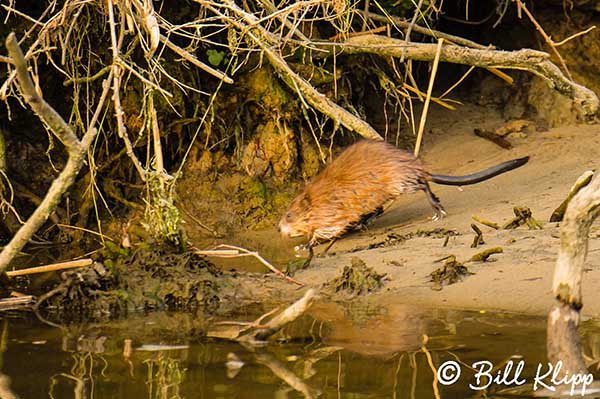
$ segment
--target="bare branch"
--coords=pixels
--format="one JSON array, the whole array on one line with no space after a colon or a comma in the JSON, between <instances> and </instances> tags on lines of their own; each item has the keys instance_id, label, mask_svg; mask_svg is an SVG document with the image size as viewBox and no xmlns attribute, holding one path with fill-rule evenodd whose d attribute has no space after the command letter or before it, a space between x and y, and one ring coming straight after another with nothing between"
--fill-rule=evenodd
<instances>
[{"instance_id":1,"label":"bare branch","mask_svg":"<svg viewBox=\"0 0 600 399\"><path fill-rule=\"evenodd\" d=\"M34 84L29 74L27 64L23 54L17 42L16 35L12 33L6 38L6 46L12 59L16 69L17 77L22 93L24 99L30 105L32 109L66 147L69 153L81 152L81 147L78 139L69 126L62 118L37 92Z\"/></svg>"},{"instance_id":2,"label":"bare branch","mask_svg":"<svg viewBox=\"0 0 600 399\"><path fill-rule=\"evenodd\" d=\"M485 46L458 36L448 34L435 30L423 27L415 24L413 25L409 22L401 18L393 16L384 16L371 12L355 11L365 17L379 22L390 23L398 27L407 28L412 26L412 30L418 33L432 37L436 39L442 38L452 43L468 47L482 49L494 49L494 46Z\"/></svg>"},{"instance_id":3,"label":"bare branch","mask_svg":"<svg viewBox=\"0 0 600 399\"><path fill-rule=\"evenodd\" d=\"M567 96L580 106L584 115L590 117L596 114L600 108L600 101L594 92L585 87L571 81L563 75L558 67L551 62L547 53L528 49L513 51L505 51L473 49L456 46L444 46L440 55L440 61L482 67L525 70L543 78L554 88L563 95ZM404 52L406 58L421 61L432 61L435 57L437 44L430 44L410 43L407 47L402 40L374 35L360 36L348 38L344 43L331 43L327 45L333 48L350 54L361 53L371 53L383 56L401 57Z\"/></svg>"},{"instance_id":4,"label":"bare branch","mask_svg":"<svg viewBox=\"0 0 600 399\"><path fill-rule=\"evenodd\" d=\"M120 49L124 35L124 27L121 28L118 40L116 34L116 24L114 19L113 0L108 0L108 5L110 29L111 40L113 60L112 68L113 84L113 99L115 111L115 115L117 120L117 130L120 138L124 141L127 153L137 170L142 180L145 181L147 177L146 172L134 152L133 147L127 133L127 130L123 120L123 111L120 99L120 91L122 71L122 66L126 64L120 61Z\"/></svg>"},{"instance_id":5,"label":"bare branch","mask_svg":"<svg viewBox=\"0 0 600 399\"><path fill-rule=\"evenodd\" d=\"M56 208L63 194L73 183L78 172L83 165L88 147L96 133L95 126L90 126L84 137L84 146L78 139L70 127L55 110L38 95L29 74L24 56L18 44L15 34L11 32L6 40L6 46L16 68L16 74L24 99L39 117L64 144L69 154L65 167L51 185L43 200L27 221L16 233L0 254L0 271L5 270L13 259L21 250L35 233L49 217ZM101 98L106 99L107 85ZM99 114L98 109L95 116Z\"/></svg>"}]
</instances>

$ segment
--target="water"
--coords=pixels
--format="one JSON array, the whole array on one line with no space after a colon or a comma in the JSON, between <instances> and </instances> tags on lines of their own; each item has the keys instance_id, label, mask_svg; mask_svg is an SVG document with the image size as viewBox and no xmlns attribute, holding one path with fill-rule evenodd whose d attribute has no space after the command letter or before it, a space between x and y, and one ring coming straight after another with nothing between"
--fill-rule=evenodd
<instances>
[{"instance_id":1,"label":"water","mask_svg":"<svg viewBox=\"0 0 600 399\"><path fill-rule=\"evenodd\" d=\"M382 306L344 306L328 303L316 304L311 313L284 330L281 339L262 347L245 347L235 342L198 337L199 326L215 324L198 316L174 314L157 314L104 325L61 328L49 327L35 318L3 314L0 374L0 398L236 398L434 398L433 375L429 362L438 367L448 361L457 361L463 371L459 380L448 387L437 383L440 398L478 397L481 393L468 387L475 382L474 373L466 366L484 360L504 370L507 359L524 362L524 370L520 377L528 383L533 381L538 363L545 364L545 318L503 314L427 309L397 304ZM583 327L585 352L592 358L596 353L600 329L589 320ZM514 391L515 385L493 384L484 392L491 397L505 397ZM124 354L127 340L131 340L132 353ZM251 320L255 317L246 314L235 317ZM422 345L425 334L428 343Z\"/></svg>"}]
</instances>

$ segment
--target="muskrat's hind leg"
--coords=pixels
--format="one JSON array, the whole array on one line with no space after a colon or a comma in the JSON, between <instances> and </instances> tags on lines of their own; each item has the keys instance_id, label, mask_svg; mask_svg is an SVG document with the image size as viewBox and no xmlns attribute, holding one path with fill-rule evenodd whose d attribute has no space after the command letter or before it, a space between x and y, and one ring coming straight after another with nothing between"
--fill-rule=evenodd
<instances>
[{"instance_id":1,"label":"muskrat's hind leg","mask_svg":"<svg viewBox=\"0 0 600 399\"><path fill-rule=\"evenodd\" d=\"M335 238L331 239L327 247L326 248L320 255L321 256L325 255L337 240L337 237L333 237Z\"/></svg>"},{"instance_id":2,"label":"muskrat's hind leg","mask_svg":"<svg viewBox=\"0 0 600 399\"><path fill-rule=\"evenodd\" d=\"M344 232L354 230L366 230L368 225L376 218L381 215L384 211L383 206L379 206L373 211L369 213L362 215L359 221L353 223L346 227Z\"/></svg>"},{"instance_id":3,"label":"muskrat's hind leg","mask_svg":"<svg viewBox=\"0 0 600 399\"><path fill-rule=\"evenodd\" d=\"M427 198L435 213L432 220L437 220L443 218L446 214L446 213L439 199L431 190L429 186L428 181L421 181L422 185L422 189L426 192Z\"/></svg>"},{"instance_id":4,"label":"muskrat's hind leg","mask_svg":"<svg viewBox=\"0 0 600 399\"><path fill-rule=\"evenodd\" d=\"M383 206L379 206L372 212L368 214L362 216L362 217L359 223L363 226L363 228L367 226L376 218L381 215L384 211L384 210Z\"/></svg>"}]
</instances>

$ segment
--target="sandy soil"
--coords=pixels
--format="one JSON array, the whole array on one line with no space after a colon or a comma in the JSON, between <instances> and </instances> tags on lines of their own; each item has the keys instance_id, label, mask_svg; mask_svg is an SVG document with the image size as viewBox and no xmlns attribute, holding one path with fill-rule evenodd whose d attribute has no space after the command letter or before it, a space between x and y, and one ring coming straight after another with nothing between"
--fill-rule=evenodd
<instances>
[{"instance_id":1,"label":"sandy soil","mask_svg":"<svg viewBox=\"0 0 600 399\"><path fill-rule=\"evenodd\" d=\"M550 289L559 241L558 224L547 222L553 210L562 202L576 178L585 171L596 167L600 150L600 125L586 125L558 128L511 138L513 149L506 150L473 134L473 128L493 129L506 123L494 112L466 105L458 112L435 110L428 123L429 128L422 157L432 172L447 174L467 174L515 157L530 155L532 159L526 166L483 183L464 187L462 191L454 187L432 186L444 205L449 216L440 221L431 221L432 211L423 193L407 196L398 200L365 231L349 234L334 244L328 255L314 259L309 269L297 273L294 278L309 285L318 286L336 277L352 257L358 257L380 273L387 273L390 278L382 292L370 295L369 301L415 304L482 310L500 310L534 314L545 314L553 301ZM465 264L474 274L455 284L443 287L441 291L433 290L428 275L443 264L435 261L452 254L464 262L477 252L496 246L501 246L505 252L493 256L489 262L469 262ZM600 309L600 220L592 226L587 266L583 281L584 315L599 316ZM534 217L544 223L544 230L529 230L526 226L515 230L496 230L480 225L486 244L477 248L470 248L474 235L470 227L473 215L501 224L512 218L514 205L531 207ZM444 248L444 238L424 237L413 238L389 247L360 251L369 244L383 241L390 233L401 234L436 228L454 229L461 234L450 239ZM290 284L278 284L272 280L268 285L274 291L288 287L294 291L298 288ZM282 240L271 240L271 244L263 244L262 249L275 245L281 251ZM285 248L291 249L295 243L284 241Z\"/></svg>"}]
</instances>

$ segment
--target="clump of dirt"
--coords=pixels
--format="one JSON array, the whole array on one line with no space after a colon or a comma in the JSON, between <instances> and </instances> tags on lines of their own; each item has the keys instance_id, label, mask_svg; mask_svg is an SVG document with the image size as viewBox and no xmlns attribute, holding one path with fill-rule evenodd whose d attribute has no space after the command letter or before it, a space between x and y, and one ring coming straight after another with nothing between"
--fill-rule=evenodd
<instances>
[{"instance_id":1,"label":"clump of dirt","mask_svg":"<svg viewBox=\"0 0 600 399\"><path fill-rule=\"evenodd\" d=\"M350 266L345 266L340 276L325 284L324 286L331 289L336 292L343 291L351 295L359 295L380 290L384 285L387 275L378 273L373 269L367 266L364 261L357 257L352 257Z\"/></svg>"},{"instance_id":2,"label":"clump of dirt","mask_svg":"<svg viewBox=\"0 0 600 399\"><path fill-rule=\"evenodd\" d=\"M130 255L124 250L107 254L102 263L96 262L94 267L65 272L61 274L61 282L57 287L40 297L39 306L54 320L58 320L62 323L111 319L124 316L132 312L159 310L203 311L209 313L216 312L220 305L220 289L223 284L227 284L228 277L223 275L219 269L204 258L191 252L178 253L167 247L148 247L139 249Z\"/></svg>"},{"instance_id":3,"label":"clump of dirt","mask_svg":"<svg viewBox=\"0 0 600 399\"><path fill-rule=\"evenodd\" d=\"M298 155L298 153L293 130L284 123L277 124L275 121L270 120L258 126L256 134L245 147L242 155L241 164L243 168L249 176L264 176L271 167L273 174L277 180L283 181L295 165Z\"/></svg>"},{"instance_id":4,"label":"clump of dirt","mask_svg":"<svg viewBox=\"0 0 600 399\"><path fill-rule=\"evenodd\" d=\"M466 276L474 274L468 270L468 268L458 261L457 261L455 256L451 255L446 260L443 266L437 269L430 274L431 281L434 283L432 289L437 290L441 290L443 285L447 285L456 283L462 281Z\"/></svg>"},{"instance_id":5,"label":"clump of dirt","mask_svg":"<svg viewBox=\"0 0 600 399\"><path fill-rule=\"evenodd\" d=\"M119 281L115 274L106 269L101 263L97 263L92 267L72 270L63 272L60 276L62 281L58 286L38 298L38 307L52 319L60 323L65 324L87 320L103 320L109 315L116 317L126 314L126 308L127 294L125 290L119 289Z\"/></svg>"}]
</instances>

